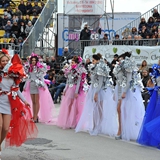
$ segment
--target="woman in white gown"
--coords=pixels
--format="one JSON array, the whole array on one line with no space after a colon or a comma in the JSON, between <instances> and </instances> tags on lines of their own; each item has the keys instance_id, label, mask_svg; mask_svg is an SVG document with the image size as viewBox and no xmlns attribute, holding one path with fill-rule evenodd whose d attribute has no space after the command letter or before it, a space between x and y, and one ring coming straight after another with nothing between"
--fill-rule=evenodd
<instances>
[{"instance_id":1,"label":"woman in white gown","mask_svg":"<svg viewBox=\"0 0 160 160\"><path fill-rule=\"evenodd\" d=\"M141 94L142 83L141 81L140 74L137 73L138 69L134 60L131 56L131 53L127 52L118 57L119 63L117 63L113 71L113 72L116 77L117 81L116 80L115 96L114 96L117 103L117 110L118 114L119 128L116 136L115 139L122 139L120 138L127 140L136 140L140 129L145 111L145 110Z\"/></svg>"},{"instance_id":2,"label":"woman in white gown","mask_svg":"<svg viewBox=\"0 0 160 160\"><path fill-rule=\"evenodd\" d=\"M91 74L91 84L89 90L87 94L85 103L83 111L80 119L75 130L78 132L82 131L87 132L87 131L92 135L96 135L101 133L111 135L115 135L117 131L116 112L116 104L113 100L113 96L112 90L110 87L111 83L109 78L110 78L109 74L110 70L109 68L104 62L100 54L94 54L92 58L92 62L93 64L89 66L89 70Z\"/></svg>"}]
</instances>

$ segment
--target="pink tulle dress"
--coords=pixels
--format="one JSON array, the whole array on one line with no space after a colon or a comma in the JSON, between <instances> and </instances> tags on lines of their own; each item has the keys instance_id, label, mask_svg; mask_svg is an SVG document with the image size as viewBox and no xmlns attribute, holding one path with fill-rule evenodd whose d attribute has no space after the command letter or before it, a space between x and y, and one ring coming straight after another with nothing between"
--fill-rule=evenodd
<instances>
[{"instance_id":1,"label":"pink tulle dress","mask_svg":"<svg viewBox=\"0 0 160 160\"><path fill-rule=\"evenodd\" d=\"M65 74L67 78L67 82L66 86L64 90L64 93L60 107L60 110L57 122L57 126L63 129L75 128L79 120L82 113L84 104L85 98L86 95L84 89L83 91L83 86L85 82L86 75L86 71L82 64L80 64L74 67L65 69ZM75 98L75 94L78 94L77 98L76 96Z\"/></svg>"},{"instance_id":2,"label":"pink tulle dress","mask_svg":"<svg viewBox=\"0 0 160 160\"><path fill-rule=\"evenodd\" d=\"M50 124L54 124L55 120L54 113L55 113L54 111L55 107L51 96L47 86L44 81L44 78L43 78L47 70L47 66L45 64L41 63L40 65L32 67L32 71L29 66L26 65L25 68L27 75L28 73L28 78L25 84L23 94L26 99L31 106L31 111L33 110L32 105L31 94L39 94L39 101L40 107L38 115L39 119L40 122Z\"/></svg>"}]
</instances>

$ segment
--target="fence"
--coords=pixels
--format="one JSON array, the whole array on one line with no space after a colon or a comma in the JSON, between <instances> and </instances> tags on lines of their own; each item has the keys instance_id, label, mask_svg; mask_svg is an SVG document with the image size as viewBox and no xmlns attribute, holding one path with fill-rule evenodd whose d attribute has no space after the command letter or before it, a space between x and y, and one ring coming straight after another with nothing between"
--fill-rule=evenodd
<instances>
[{"instance_id":1,"label":"fence","mask_svg":"<svg viewBox=\"0 0 160 160\"><path fill-rule=\"evenodd\" d=\"M45 6L40 15L33 28L27 38L24 42L22 46L22 48L21 55L25 57L29 56L33 51L35 49L37 42L41 37L45 27L48 25L49 21L53 15L53 13L57 11L57 0L48 0L48 1Z\"/></svg>"},{"instance_id":2,"label":"fence","mask_svg":"<svg viewBox=\"0 0 160 160\"><path fill-rule=\"evenodd\" d=\"M101 40L97 40L81 41L83 40L77 41L70 41L68 46L69 48L70 54L68 56L78 55L83 56L84 49L86 46L109 45L122 45L139 46L155 46L160 45L160 39L131 39L129 40L105 40L107 41Z\"/></svg>"}]
</instances>

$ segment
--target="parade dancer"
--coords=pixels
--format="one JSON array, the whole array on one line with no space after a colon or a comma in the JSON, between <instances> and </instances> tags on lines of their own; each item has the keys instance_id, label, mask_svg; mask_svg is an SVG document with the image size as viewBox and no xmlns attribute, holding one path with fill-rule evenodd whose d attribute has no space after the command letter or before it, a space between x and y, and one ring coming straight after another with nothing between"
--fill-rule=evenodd
<instances>
[{"instance_id":1,"label":"parade dancer","mask_svg":"<svg viewBox=\"0 0 160 160\"><path fill-rule=\"evenodd\" d=\"M116 105L114 101L113 100L113 96L112 89L108 87L111 85L109 78L109 74L110 70L108 66L105 63L100 54L96 54L92 56L92 63L89 67L89 69L91 76L91 84L89 90L87 94L85 103L82 115L78 124L76 128L76 132L84 131L87 132L87 131L92 135L96 135L100 133L111 135L115 135L117 131L116 112ZM108 109L108 114L107 112Z\"/></svg>"},{"instance_id":2,"label":"parade dancer","mask_svg":"<svg viewBox=\"0 0 160 160\"><path fill-rule=\"evenodd\" d=\"M118 117L119 127L117 135L115 138L116 139L135 140L137 139L138 135L142 122L145 110L144 109L143 101L142 99L141 92L142 84L140 76L137 71L138 70L136 64L134 60L131 56L131 53L127 52L119 56L118 61L119 61L115 66L113 72L116 77L116 81L117 85L116 84L114 99L115 99L117 103L117 107Z\"/></svg>"},{"instance_id":3,"label":"parade dancer","mask_svg":"<svg viewBox=\"0 0 160 160\"><path fill-rule=\"evenodd\" d=\"M82 112L85 98L85 92L83 89L86 79L86 71L82 63L82 58L77 56L74 56L72 59L71 64L66 68L64 70L65 75L67 79L66 86L63 92L63 96L62 101L60 107L60 112L58 117L57 126L63 129L75 128L78 122Z\"/></svg>"},{"instance_id":4,"label":"parade dancer","mask_svg":"<svg viewBox=\"0 0 160 160\"><path fill-rule=\"evenodd\" d=\"M48 123L53 123L54 105L53 101L47 86L44 81L44 75L45 75L47 71L47 65L40 61L40 57L36 54L32 53L30 57L29 58L29 63L25 64L25 69L27 76L28 74L28 78L26 81L23 91L23 93L26 99L32 104L31 106L33 114L33 118L32 118L35 123L41 122Z\"/></svg>"},{"instance_id":5,"label":"parade dancer","mask_svg":"<svg viewBox=\"0 0 160 160\"><path fill-rule=\"evenodd\" d=\"M35 125L31 119L32 116L30 110L29 105L19 90L19 85L25 74L24 70L19 57L16 53L10 62L10 57L7 50L3 49L2 48L2 52L0 52L0 127L0 155L1 153L1 146L4 139L6 139L6 147L11 146L19 146L27 140L27 138L36 138L37 134L37 129Z\"/></svg>"},{"instance_id":6,"label":"parade dancer","mask_svg":"<svg viewBox=\"0 0 160 160\"><path fill-rule=\"evenodd\" d=\"M155 87L153 88L148 88L149 92L151 93L151 97L148 105L146 111L141 129L137 141L139 144L151 146L156 147L159 149L160 149L160 112L160 61L159 59L159 64L154 64L152 67L151 72L151 76L152 80L155 85Z\"/></svg>"}]
</instances>

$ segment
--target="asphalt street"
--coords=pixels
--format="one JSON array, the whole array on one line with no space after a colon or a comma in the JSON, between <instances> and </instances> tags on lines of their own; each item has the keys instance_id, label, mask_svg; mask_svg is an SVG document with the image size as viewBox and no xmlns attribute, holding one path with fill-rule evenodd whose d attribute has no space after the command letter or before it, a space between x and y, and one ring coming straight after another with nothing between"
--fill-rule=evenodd
<instances>
[{"instance_id":1,"label":"asphalt street","mask_svg":"<svg viewBox=\"0 0 160 160\"><path fill-rule=\"evenodd\" d=\"M160 150L154 148L142 146L134 142L130 142L119 140L115 140L114 138L103 135L95 136L91 136L87 133L75 133L74 130L62 130L56 126L43 124L39 123L37 125L39 132L37 139L30 141L28 141L20 147L16 148L17 147L5 148L3 143L2 160L160 160ZM56 109L57 115L59 110L59 105L56 105Z\"/></svg>"}]
</instances>

